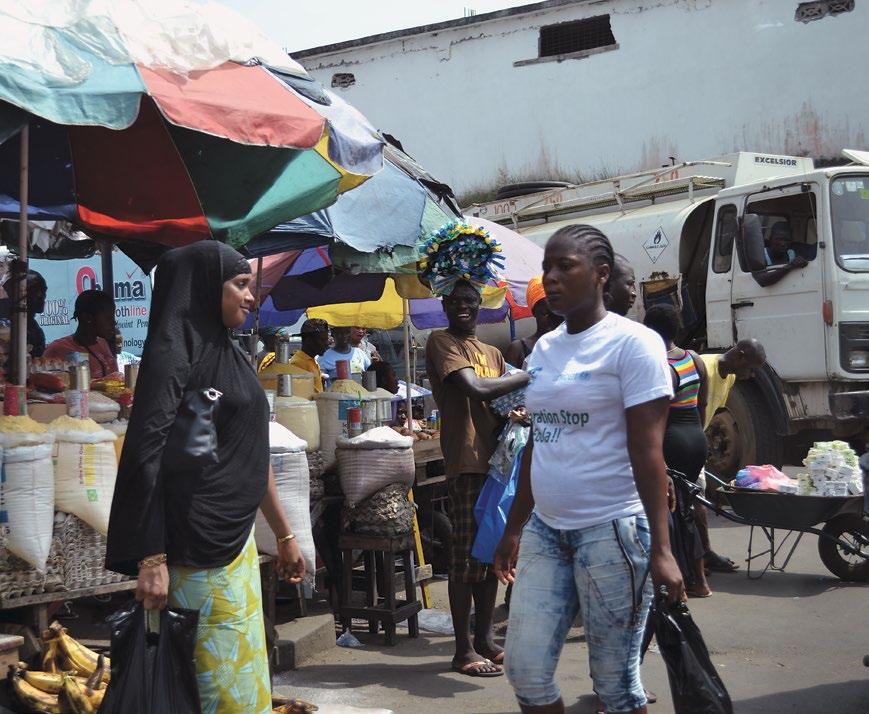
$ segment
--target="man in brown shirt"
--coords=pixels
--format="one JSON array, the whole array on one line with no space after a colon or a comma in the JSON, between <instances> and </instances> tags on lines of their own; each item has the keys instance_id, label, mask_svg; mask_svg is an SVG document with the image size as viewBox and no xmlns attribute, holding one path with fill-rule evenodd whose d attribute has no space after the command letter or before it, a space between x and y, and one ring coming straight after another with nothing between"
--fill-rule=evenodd
<instances>
[{"instance_id":1,"label":"man in brown shirt","mask_svg":"<svg viewBox=\"0 0 869 714\"><path fill-rule=\"evenodd\" d=\"M426 344L426 370L441 417L441 445L445 464L453 529L450 559L449 594L456 644L452 667L455 671L471 676L502 676L503 650L494 643L492 624L498 583L492 569L470 557L477 529L473 509L484 482L503 421L489 409L487 402L524 386L529 378L525 372L505 376L505 362L497 349L478 340L474 334L482 296L470 282L459 281L449 295L442 299L449 326L447 330L431 333ZM475 632L472 642L470 631L470 614L472 599L476 609Z\"/></svg>"}]
</instances>

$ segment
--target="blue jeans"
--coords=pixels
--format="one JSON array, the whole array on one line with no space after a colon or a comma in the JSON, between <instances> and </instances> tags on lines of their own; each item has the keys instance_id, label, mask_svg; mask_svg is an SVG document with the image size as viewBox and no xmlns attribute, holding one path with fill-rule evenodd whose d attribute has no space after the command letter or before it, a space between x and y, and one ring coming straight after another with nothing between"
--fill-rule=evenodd
<instances>
[{"instance_id":1,"label":"blue jeans","mask_svg":"<svg viewBox=\"0 0 869 714\"><path fill-rule=\"evenodd\" d=\"M555 703L561 697L554 675L566 636L578 612L582 613L594 688L610 713L631 711L644 705L646 700L639 673L640 647L652 594L649 572L650 532L645 515L627 517L579 530L561 531L550 527L533 514L523 530L515 584L512 594L506 648L506 673L520 703L526 706L541 706Z\"/></svg>"}]
</instances>

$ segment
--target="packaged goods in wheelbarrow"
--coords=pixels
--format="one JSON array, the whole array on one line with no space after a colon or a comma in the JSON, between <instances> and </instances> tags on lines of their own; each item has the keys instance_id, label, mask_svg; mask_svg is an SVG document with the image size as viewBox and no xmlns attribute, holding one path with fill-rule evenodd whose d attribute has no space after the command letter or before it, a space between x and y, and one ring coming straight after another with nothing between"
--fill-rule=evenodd
<instances>
[{"instance_id":1,"label":"packaged goods in wheelbarrow","mask_svg":"<svg viewBox=\"0 0 869 714\"><path fill-rule=\"evenodd\" d=\"M789 477L774 466L768 465L748 465L737 473L734 483L736 487L755 490L778 491L785 493L797 493L798 483Z\"/></svg>"}]
</instances>

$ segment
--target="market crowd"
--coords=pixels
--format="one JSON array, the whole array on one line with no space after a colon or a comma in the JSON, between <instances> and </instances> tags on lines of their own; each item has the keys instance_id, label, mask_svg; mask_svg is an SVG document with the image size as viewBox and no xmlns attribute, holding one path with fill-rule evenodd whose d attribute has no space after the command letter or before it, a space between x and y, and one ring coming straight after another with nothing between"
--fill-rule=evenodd
<instances>
[{"instance_id":1,"label":"market crowd","mask_svg":"<svg viewBox=\"0 0 869 714\"><path fill-rule=\"evenodd\" d=\"M563 712L555 671L569 627L582 614L594 687L606 712L645 712L649 696L641 684L640 661L652 630L647 626L654 589L663 588L670 600L711 595L707 570L734 570L733 562L711 551L703 510L691 508L684 482L668 477L668 466L682 473L687 482L701 483L707 446L704 429L736 380L747 378L765 362L761 345L745 340L723 355L699 355L678 346L680 315L671 305L646 305L644 325L626 317L636 298L633 270L597 228L578 224L558 230L546 244L541 276L528 284L527 303L535 321L535 333L511 343L504 354L476 337L482 283L462 272L437 278L448 328L431 333L426 343L426 371L441 420L441 442L453 530L449 559L449 598L455 636L452 670L471 677L508 677L523 712ZM258 377L276 368L309 375L316 393L346 368L353 377L372 372L378 386L396 392L396 372L360 327L331 327L319 319L308 319L299 328L300 348L285 362L288 328L262 330L263 344L255 367L232 338L254 307L249 263L230 247L210 241L167 252L158 263L148 335L138 377L136 398L118 471L108 533L107 568L138 577L137 596L146 609L185 608L200 611L196 664L200 699L207 710L270 711L271 703L256 545L252 525L261 509L276 540L278 573L295 584L305 576L305 562L278 496L269 457L268 403ZM503 535L485 559L475 551L477 527L474 511L501 436L513 428L526 436L513 461L519 482ZM119 342L110 297L83 292L76 304L77 331L45 347L43 355L85 353L96 376L118 371ZM215 392L221 402L210 426L217 434L217 450L201 450L178 426L179 414L191 425L207 410ZM511 585L506 647L494 641L493 621L499 582ZM492 406L507 399L507 413ZM485 230L472 229L483 245ZM411 429L414 415L400 415Z\"/></svg>"},{"instance_id":2,"label":"market crowd","mask_svg":"<svg viewBox=\"0 0 869 714\"><path fill-rule=\"evenodd\" d=\"M692 507L688 483L702 483L707 446L704 430L737 379L747 379L766 361L762 345L744 340L724 355L699 355L676 344L681 331L680 314L672 304L646 305L645 326L626 317L636 298L634 271L601 231L585 224L559 229L546 244L542 276L528 285L527 302L537 325L533 335L512 342L504 354L475 337L481 292L467 280L457 279L442 301L449 327L428 337L425 366L442 419L441 438L453 525L449 593L455 636L454 671L473 677L496 677L506 673L523 712L564 712L554 672L569 629L580 614L584 625L594 688L606 712L644 712L652 695L642 687L639 664L653 632L649 619L653 593L660 588L671 601L712 595L706 571L735 569L733 562L711 550L703 507ZM521 406L509 412L511 421L528 425L527 443L521 451L517 492L491 564L473 556L477 532L474 510L505 423L491 407L493 401L519 391ZM503 649L493 641L493 616L499 579L511 587L507 640ZM473 635L470 626L471 604L476 608ZM685 478L669 478L668 466Z\"/></svg>"}]
</instances>

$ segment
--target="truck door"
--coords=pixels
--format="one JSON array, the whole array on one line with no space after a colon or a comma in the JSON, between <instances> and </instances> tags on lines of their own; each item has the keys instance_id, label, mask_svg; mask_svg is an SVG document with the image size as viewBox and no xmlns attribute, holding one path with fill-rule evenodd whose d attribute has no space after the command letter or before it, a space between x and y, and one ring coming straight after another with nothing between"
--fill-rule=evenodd
<instances>
[{"instance_id":1,"label":"truck door","mask_svg":"<svg viewBox=\"0 0 869 714\"><path fill-rule=\"evenodd\" d=\"M728 348L733 345L733 317L731 308L733 256L735 241L738 230L738 208L736 203L727 203L718 204L707 276L706 293L707 341L709 350L720 350Z\"/></svg>"},{"instance_id":2,"label":"truck door","mask_svg":"<svg viewBox=\"0 0 869 714\"><path fill-rule=\"evenodd\" d=\"M817 258L817 189L813 186L810 191L803 185L794 185L752 195L746 204L745 213L758 215L762 225L768 274L775 269L776 282L764 286L759 283L757 275L747 270L743 250L736 250L738 260L733 261L731 305L736 339L756 338L765 346L769 364L782 379L788 381L806 381L824 379L826 373L825 334L822 314L823 298L822 261ZM798 260L799 267L781 267L791 265Z\"/></svg>"}]
</instances>

